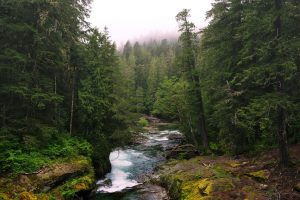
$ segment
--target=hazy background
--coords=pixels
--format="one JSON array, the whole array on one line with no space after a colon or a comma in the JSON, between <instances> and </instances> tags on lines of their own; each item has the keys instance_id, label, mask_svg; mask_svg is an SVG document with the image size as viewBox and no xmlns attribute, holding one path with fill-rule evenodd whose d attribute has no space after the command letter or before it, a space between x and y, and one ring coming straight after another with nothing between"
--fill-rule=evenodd
<instances>
[{"instance_id":1,"label":"hazy background","mask_svg":"<svg viewBox=\"0 0 300 200\"><path fill-rule=\"evenodd\" d=\"M211 7L212 0L93 0L91 16L89 20L92 24L92 25L98 27L101 31L106 26L108 29L112 40L116 42L120 46L128 40L135 40L158 39L166 37L175 37L177 34L178 26L175 17L183 8L191 9L191 20L195 23L197 27L204 27L209 22L205 21L206 13Z\"/></svg>"}]
</instances>

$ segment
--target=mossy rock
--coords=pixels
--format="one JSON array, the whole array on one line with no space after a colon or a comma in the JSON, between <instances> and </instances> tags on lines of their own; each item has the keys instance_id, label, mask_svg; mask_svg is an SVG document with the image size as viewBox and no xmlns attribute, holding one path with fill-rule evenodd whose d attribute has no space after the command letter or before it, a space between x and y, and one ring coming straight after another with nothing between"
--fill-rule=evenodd
<instances>
[{"instance_id":1,"label":"mossy rock","mask_svg":"<svg viewBox=\"0 0 300 200\"><path fill-rule=\"evenodd\" d=\"M203 196L207 196L211 194L213 190L213 182L208 180L209 179L205 179L201 180L198 184L198 189L201 195Z\"/></svg>"},{"instance_id":2,"label":"mossy rock","mask_svg":"<svg viewBox=\"0 0 300 200\"><path fill-rule=\"evenodd\" d=\"M38 196L38 199L41 200L50 200L51 199L49 195L45 194L42 194Z\"/></svg>"},{"instance_id":3,"label":"mossy rock","mask_svg":"<svg viewBox=\"0 0 300 200\"><path fill-rule=\"evenodd\" d=\"M11 198L7 197L9 196L3 193L0 193L0 200L9 200Z\"/></svg>"},{"instance_id":4,"label":"mossy rock","mask_svg":"<svg viewBox=\"0 0 300 200\"><path fill-rule=\"evenodd\" d=\"M72 179L68 181L63 185L56 188L55 190L58 191L58 194L62 194L63 197L67 199L72 197L80 193L89 191L93 189L94 185L94 178L93 174L88 174L82 177Z\"/></svg>"},{"instance_id":5,"label":"mossy rock","mask_svg":"<svg viewBox=\"0 0 300 200\"><path fill-rule=\"evenodd\" d=\"M170 196L173 199L180 199L181 194L181 190L182 184L183 181L175 177L168 175L164 175L166 176L160 176L160 180L159 181L161 185L168 189Z\"/></svg>"},{"instance_id":6,"label":"mossy rock","mask_svg":"<svg viewBox=\"0 0 300 200\"><path fill-rule=\"evenodd\" d=\"M214 177L217 178L231 178L232 176L232 175L229 171L225 170L222 166L215 166L213 169Z\"/></svg>"},{"instance_id":7,"label":"mossy rock","mask_svg":"<svg viewBox=\"0 0 300 200\"><path fill-rule=\"evenodd\" d=\"M190 181L183 184L182 191L182 199L187 200L193 200L200 199L198 200L211 199L216 199L216 194L220 192L224 192L232 190L235 187L230 179L222 179L212 180L207 178L196 181Z\"/></svg>"},{"instance_id":8,"label":"mossy rock","mask_svg":"<svg viewBox=\"0 0 300 200\"><path fill-rule=\"evenodd\" d=\"M22 192L19 197L20 200L37 200L38 199L37 196L36 197L33 193L29 192Z\"/></svg>"},{"instance_id":9,"label":"mossy rock","mask_svg":"<svg viewBox=\"0 0 300 200\"><path fill-rule=\"evenodd\" d=\"M294 187L294 189L298 192L300 192L300 182L298 182Z\"/></svg>"},{"instance_id":10,"label":"mossy rock","mask_svg":"<svg viewBox=\"0 0 300 200\"><path fill-rule=\"evenodd\" d=\"M223 193L229 191L231 191L235 187L231 179L224 178L220 178L212 181L210 185L209 184L205 191L205 192L210 195L214 195L218 193Z\"/></svg>"},{"instance_id":11,"label":"mossy rock","mask_svg":"<svg viewBox=\"0 0 300 200\"><path fill-rule=\"evenodd\" d=\"M233 168L236 168L244 166L248 164L248 162L242 162L242 163L235 161L232 160L226 163L226 164Z\"/></svg>"},{"instance_id":12,"label":"mossy rock","mask_svg":"<svg viewBox=\"0 0 300 200\"><path fill-rule=\"evenodd\" d=\"M181 199L188 200L196 200L200 199L209 195L211 191L210 192L210 188L211 182L207 179L203 179L198 181L193 181L185 182L182 188L181 189Z\"/></svg>"},{"instance_id":13,"label":"mossy rock","mask_svg":"<svg viewBox=\"0 0 300 200\"><path fill-rule=\"evenodd\" d=\"M244 174L260 182L264 182L267 181L270 175L270 172L267 170L260 170L258 171Z\"/></svg>"},{"instance_id":14,"label":"mossy rock","mask_svg":"<svg viewBox=\"0 0 300 200\"><path fill-rule=\"evenodd\" d=\"M234 161L230 161L226 163L231 167L236 168L241 166L241 163Z\"/></svg>"},{"instance_id":15,"label":"mossy rock","mask_svg":"<svg viewBox=\"0 0 300 200\"><path fill-rule=\"evenodd\" d=\"M88 186L84 183L78 183L73 186L73 188L77 191L75 192L83 191L88 189Z\"/></svg>"},{"instance_id":16,"label":"mossy rock","mask_svg":"<svg viewBox=\"0 0 300 200\"><path fill-rule=\"evenodd\" d=\"M80 178L78 183L75 183L73 186L73 190L74 188L76 192L83 191L85 191L91 189L93 183L93 179L89 176L85 176L81 178Z\"/></svg>"}]
</instances>

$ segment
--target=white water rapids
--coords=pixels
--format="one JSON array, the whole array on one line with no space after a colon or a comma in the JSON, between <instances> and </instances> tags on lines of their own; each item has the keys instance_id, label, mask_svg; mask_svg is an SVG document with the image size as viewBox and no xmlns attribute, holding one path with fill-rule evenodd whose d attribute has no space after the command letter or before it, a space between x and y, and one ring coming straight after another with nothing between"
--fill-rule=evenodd
<instances>
[{"instance_id":1,"label":"white water rapids","mask_svg":"<svg viewBox=\"0 0 300 200\"><path fill-rule=\"evenodd\" d=\"M121 191L127 188L130 188L139 184L136 180L132 180L130 177L131 173L130 174L129 169L133 167L133 162L131 162L131 160L136 159L138 159L143 156L142 153L137 152L134 150L116 150L110 153L110 160L112 167L111 172L105 176L107 179L111 180L111 185L107 186L103 186L98 188L98 191L101 192L113 193L114 192ZM103 179L97 182L99 184L103 183Z\"/></svg>"},{"instance_id":2,"label":"white water rapids","mask_svg":"<svg viewBox=\"0 0 300 200\"><path fill-rule=\"evenodd\" d=\"M133 146L123 149L117 149L110 153L110 159L111 165L112 167L111 172L106 175L105 179L97 181L99 186L97 190L98 193L111 193L120 192L126 189L134 188L133 187L144 183L138 181L137 177L141 176L149 171L153 171L154 168L162 158L158 158L158 156L149 154L149 149L159 146L162 150L161 152L167 148L174 146L170 140L169 142L169 135L177 135L182 134L177 131L160 131L156 133L141 133L146 139L145 143L138 145Z\"/></svg>"}]
</instances>

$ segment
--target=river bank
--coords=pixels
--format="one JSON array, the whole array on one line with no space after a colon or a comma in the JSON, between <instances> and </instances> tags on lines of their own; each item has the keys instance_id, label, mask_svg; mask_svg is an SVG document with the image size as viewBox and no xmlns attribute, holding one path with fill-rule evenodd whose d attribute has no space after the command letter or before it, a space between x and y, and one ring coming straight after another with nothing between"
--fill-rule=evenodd
<instances>
[{"instance_id":1,"label":"river bank","mask_svg":"<svg viewBox=\"0 0 300 200\"><path fill-rule=\"evenodd\" d=\"M94 188L95 178L94 168L93 167L90 158L82 156L78 156L67 161L45 166L38 171L37 172L21 174L14 178L10 177L2 177L0 180L0 184L1 188L0 197L1 200L8 200L12 199L25 200L29 200L68 199L72 199L77 197L88 193Z\"/></svg>"},{"instance_id":2,"label":"river bank","mask_svg":"<svg viewBox=\"0 0 300 200\"><path fill-rule=\"evenodd\" d=\"M290 168L282 169L278 164L277 155L278 151L267 151L251 158L242 156L237 157L223 156L197 156L190 159L170 159L165 164L161 165L156 173L156 178L151 181L163 185L167 190L171 199L192 200L224 200L235 199L248 200L285 199L289 200L296 199L300 199L300 178L299 174L300 168L300 148L298 144L290 148L291 158L293 163Z\"/></svg>"}]
</instances>

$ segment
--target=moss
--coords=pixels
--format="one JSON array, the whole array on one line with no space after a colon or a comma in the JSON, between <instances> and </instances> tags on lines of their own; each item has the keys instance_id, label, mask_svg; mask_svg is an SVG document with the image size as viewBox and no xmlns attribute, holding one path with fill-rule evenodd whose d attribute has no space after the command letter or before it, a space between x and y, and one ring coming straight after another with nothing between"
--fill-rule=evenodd
<instances>
[{"instance_id":1,"label":"moss","mask_svg":"<svg viewBox=\"0 0 300 200\"><path fill-rule=\"evenodd\" d=\"M33 193L29 192L22 192L19 197L20 200L37 200L37 198Z\"/></svg>"},{"instance_id":2,"label":"moss","mask_svg":"<svg viewBox=\"0 0 300 200\"><path fill-rule=\"evenodd\" d=\"M203 174L200 170L195 176L195 179L199 179L204 178Z\"/></svg>"},{"instance_id":3,"label":"moss","mask_svg":"<svg viewBox=\"0 0 300 200\"><path fill-rule=\"evenodd\" d=\"M3 193L0 193L0 200L9 200L11 198L7 197L9 196Z\"/></svg>"},{"instance_id":4,"label":"moss","mask_svg":"<svg viewBox=\"0 0 300 200\"><path fill-rule=\"evenodd\" d=\"M242 167L248 164L248 162L241 162L243 163L239 162L232 160L231 160L225 163L226 164L231 167L233 168L237 168Z\"/></svg>"},{"instance_id":5,"label":"moss","mask_svg":"<svg viewBox=\"0 0 300 200\"><path fill-rule=\"evenodd\" d=\"M243 164L236 161L232 161L232 160L226 163L226 164L233 168L236 168L242 166Z\"/></svg>"},{"instance_id":6,"label":"moss","mask_svg":"<svg viewBox=\"0 0 300 200\"><path fill-rule=\"evenodd\" d=\"M84 183L78 183L74 185L73 188L74 188L76 192L81 191L87 190L88 189L88 185L87 185Z\"/></svg>"},{"instance_id":7,"label":"moss","mask_svg":"<svg viewBox=\"0 0 300 200\"><path fill-rule=\"evenodd\" d=\"M160 176L160 182L164 187L168 188L169 194L172 200L173 199L180 199L181 193L181 189L182 183L183 181L173 176L170 175Z\"/></svg>"},{"instance_id":8,"label":"moss","mask_svg":"<svg viewBox=\"0 0 300 200\"><path fill-rule=\"evenodd\" d=\"M92 172L82 177L76 178L73 179L68 181L62 186L56 189L60 192L59 193L63 195L63 197L68 199L73 198L76 194L76 193L89 190L92 189L94 181L94 173Z\"/></svg>"},{"instance_id":9,"label":"moss","mask_svg":"<svg viewBox=\"0 0 300 200\"><path fill-rule=\"evenodd\" d=\"M294 189L298 192L300 192L300 182L298 182L294 187Z\"/></svg>"},{"instance_id":10,"label":"moss","mask_svg":"<svg viewBox=\"0 0 300 200\"><path fill-rule=\"evenodd\" d=\"M243 191L245 195L245 199L252 200L256 199L257 195L258 197L259 195L257 190L258 189L252 186L245 186L242 188L242 192Z\"/></svg>"},{"instance_id":11,"label":"moss","mask_svg":"<svg viewBox=\"0 0 300 200\"><path fill-rule=\"evenodd\" d=\"M51 198L49 195L45 194L40 194L38 197L39 200L50 200Z\"/></svg>"},{"instance_id":12,"label":"moss","mask_svg":"<svg viewBox=\"0 0 300 200\"><path fill-rule=\"evenodd\" d=\"M215 166L213 169L214 172L214 176L217 178L229 178L233 176L227 171L220 166Z\"/></svg>"},{"instance_id":13,"label":"moss","mask_svg":"<svg viewBox=\"0 0 300 200\"><path fill-rule=\"evenodd\" d=\"M76 183L72 186L73 188L76 192L83 191L90 189L93 183L93 181L91 177L89 176L85 176L76 181L78 183Z\"/></svg>"},{"instance_id":14,"label":"moss","mask_svg":"<svg viewBox=\"0 0 300 200\"><path fill-rule=\"evenodd\" d=\"M250 192L246 194L246 198L244 199L253 200L257 199L257 195L255 191L251 191L253 192Z\"/></svg>"},{"instance_id":15,"label":"moss","mask_svg":"<svg viewBox=\"0 0 300 200\"><path fill-rule=\"evenodd\" d=\"M78 156L74 161L73 159L73 164L83 166L90 167L91 165L90 166L91 162L90 159L89 159L86 157L82 156Z\"/></svg>"},{"instance_id":16,"label":"moss","mask_svg":"<svg viewBox=\"0 0 300 200\"><path fill-rule=\"evenodd\" d=\"M256 180L260 182L264 182L264 181L268 180L269 176L270 176L270 172L267 170L259 170L259 171L248 173L245 174L250 177L251 177Z\"/></svg>"},{"instance_id":17,"label":"moss","mask_svg":"<svg viewBox=\"0 0 300 200\"><path fill-rule=\"evenodd\" d=\"M193 181L185 182L182 188L181 189L181 199L188 200L194 200L199 199L204 196L207 196L207 194L205 194L205 191L208 185L208 182L205 181L208 179L204 179L200 181Z\"/></svg>"},{"instance_id":18,"label":"moss","mask_svg":"<svg viewBox=\"0 0 300 200\"><path fill-rule=\"evenodd\" d=\"M221 192L221 193L232 190L235 187L230 179L217 179L215 180L206 178L201 180L184 182L182 187L181 190L181 198L185 200L193 200L200 199L198 200L209 199L217 199L217 193Z\"/></svg>"},{"instance_id":19,"label":"moss","mask_svg":"<svg viewBox=\"0 0 300 200\"><path fill-rule=\"evenodd\" d=\"M149 124L148 120L143 117L141 117L138 122L138 125L142 127L145 127L149 125Z\"/></svg>"},{"instance_id":20,"label":"moss","mask_svg":"<svg viewBox=\"0 0 300 200\"><path fill-rule=\"evenodd\" d=\"M209 179L203 179L197 183L198 190L199 190L201 195L204 196L210 195L213 190L212 186L213 182L208 180Z\"/></svg>"}]
</instances>

